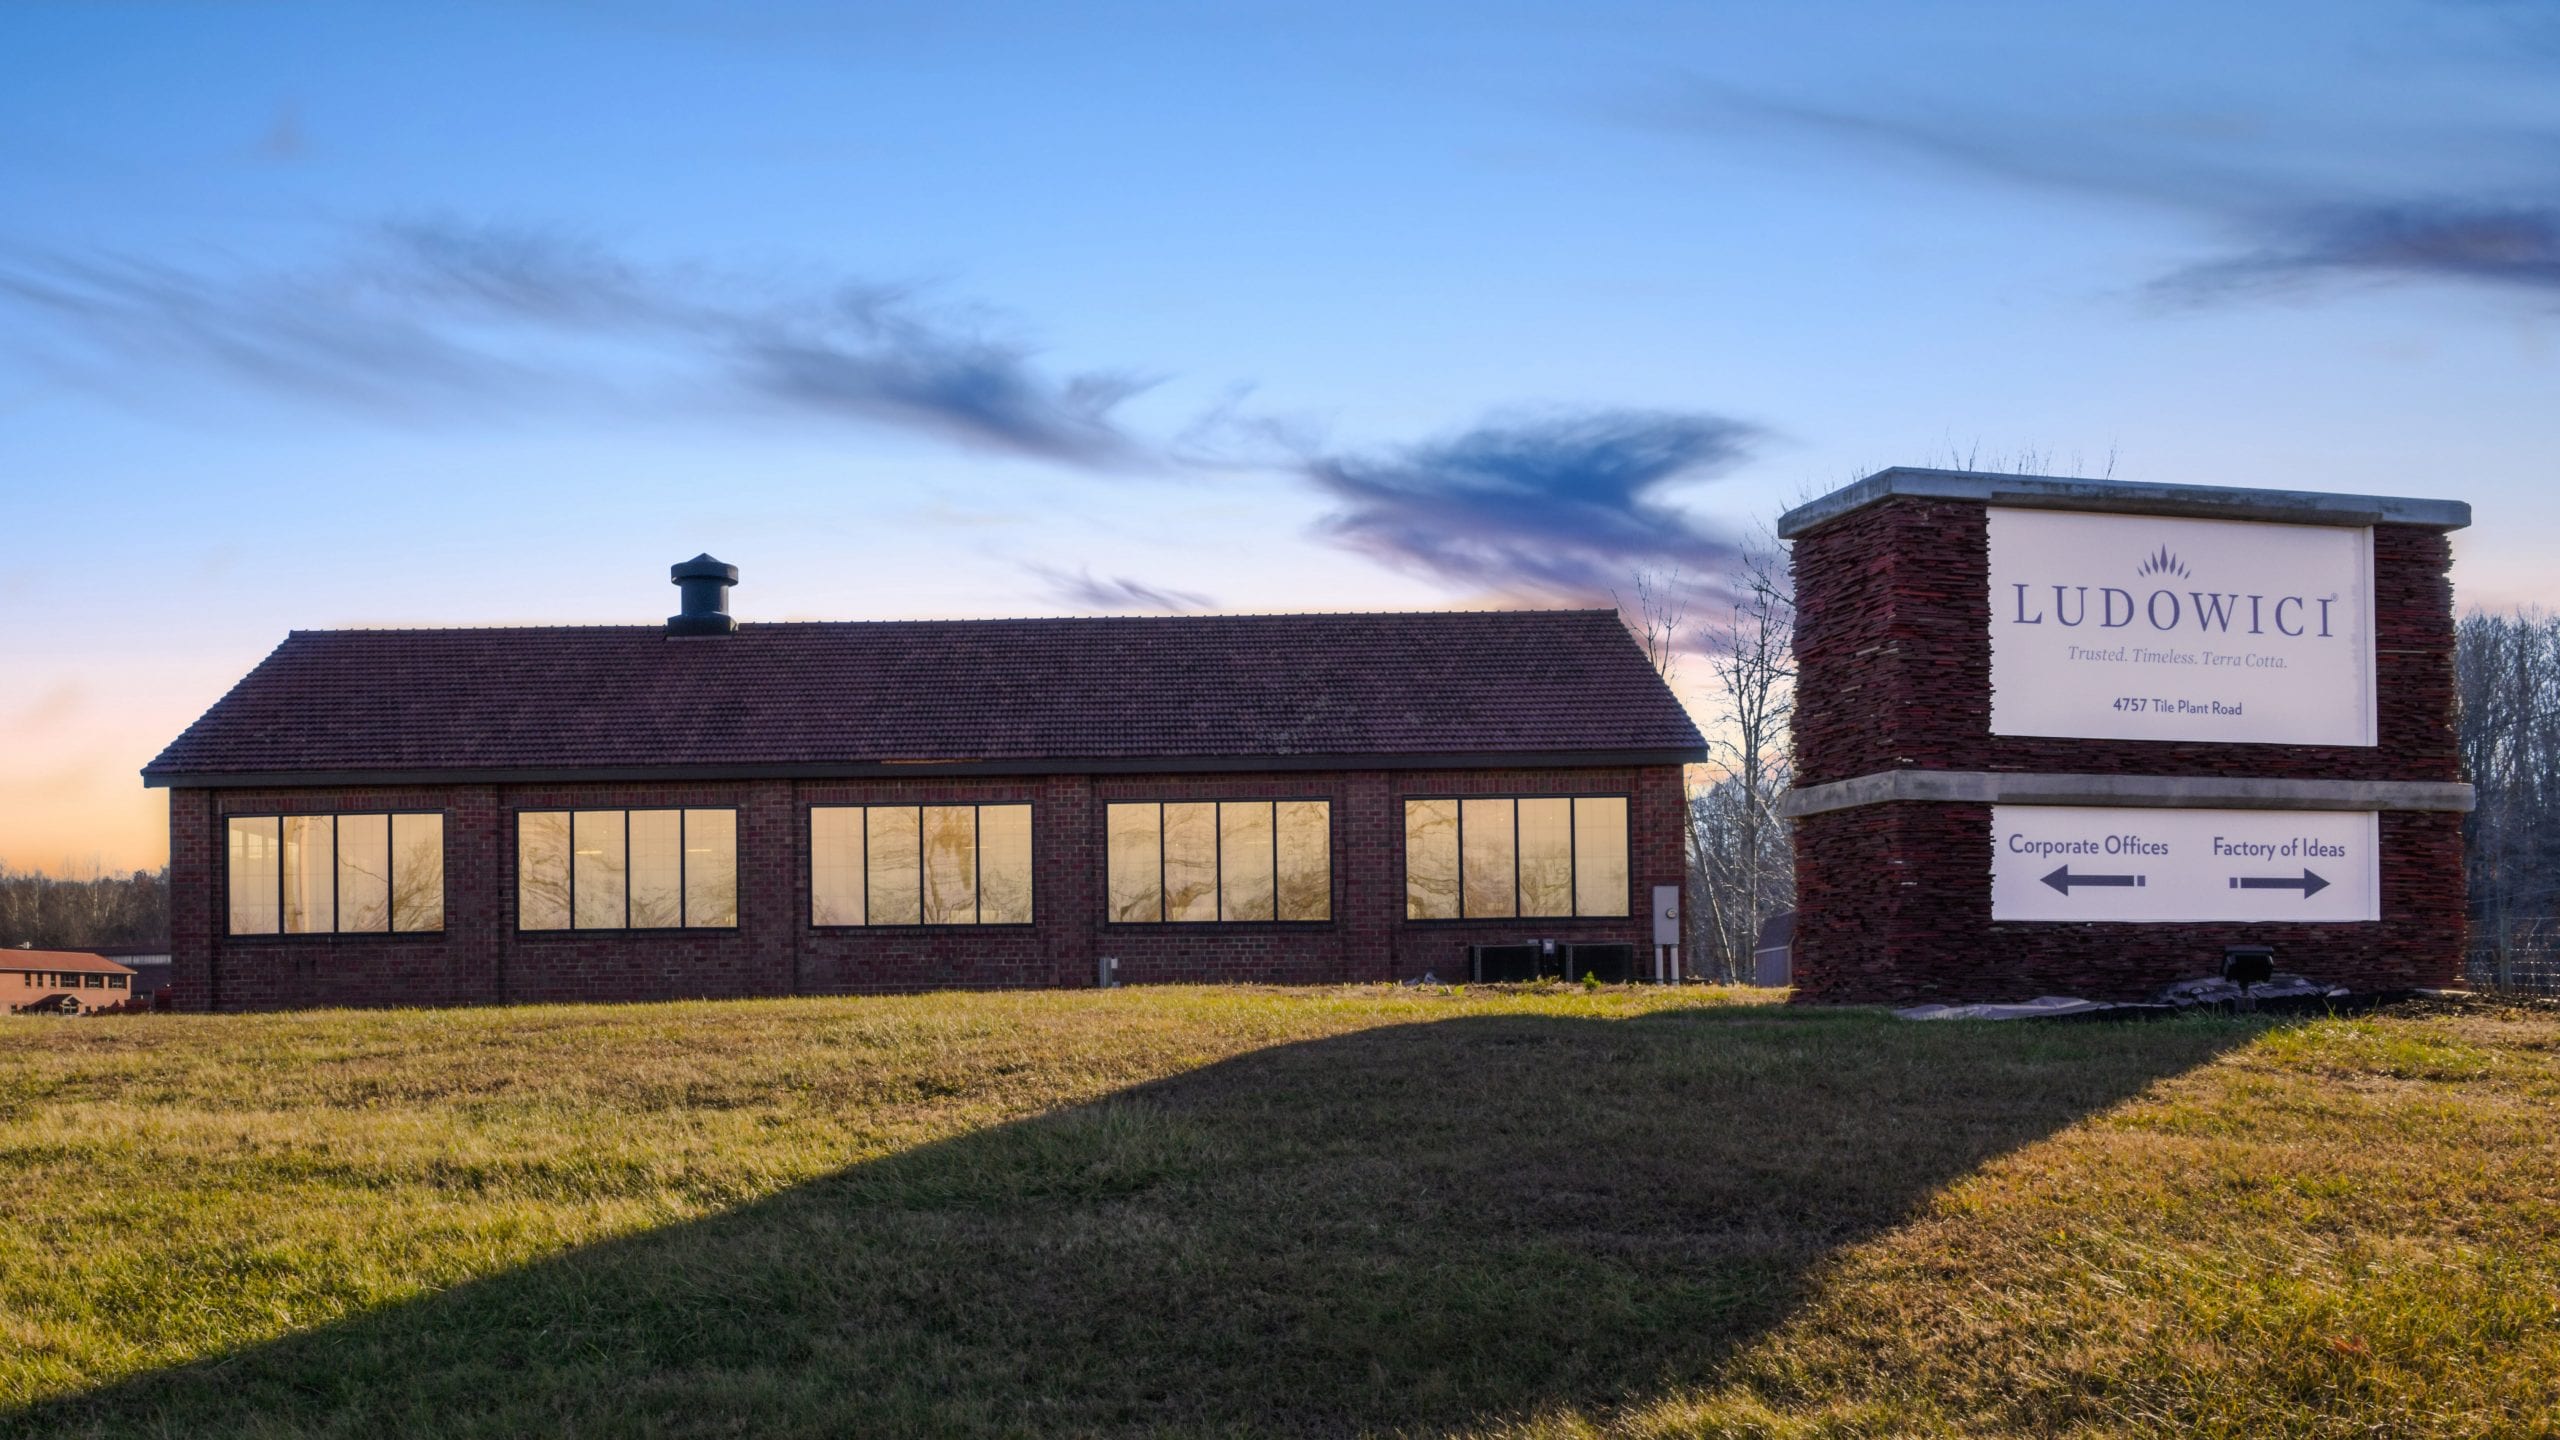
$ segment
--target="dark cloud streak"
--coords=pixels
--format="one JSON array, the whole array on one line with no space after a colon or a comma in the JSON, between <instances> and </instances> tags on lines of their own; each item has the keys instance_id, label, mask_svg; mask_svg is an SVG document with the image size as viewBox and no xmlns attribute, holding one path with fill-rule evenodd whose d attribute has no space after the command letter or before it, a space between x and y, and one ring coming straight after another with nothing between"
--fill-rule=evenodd
<instances>
[{"instance_id":1,"label":"dark cloud streak","mask_svg":"<svg viewBox=\"0 0 2560 1440\"><path fill-rule=\"evenodd\" d=\"M1451 438L1377 455L1315 457L1304 466L1310 480L1345 506L1320 524L1327 538L1396 567L1510 597L1610 604L1638 572L1681 575L1690 589L1712 591L1738 554L1732 539L1701 526L1662 496L1673 482L1719 474L1745 459L1761 432L1746 424L1700 413L1606 409L1502 414Z\"/></svg>"},{"instance_id":2,"label":"dark cloud streak","mask_svg":"<svg viewBox=\"0 0 2560 1440\"><path fill-rule=\"evenodd\" d=\"M2462 204L2402 204L2384 206L2331 208L2290 216L2269 224L2266 243L2252 251L2188 267L2154 281L2153 293L2168 299L2198 302L2298 286L2335 276L2425 276L2560 291L2560 207L2481 208Z\"/></svg>"},{"instance_id":3,"label":"dark cloud streak","mask_svg":"<svg viewBox=\"0 0 2560 1440\"><path fill-rule=\"evenodd\" d=\"M544 403L595 401L654 411L748 401L815 416L901 428L977 447L1095 468L1141 468L1153 462L1113 416L1146 383L1123 373L1050 374L1025 345L989 334L975 318L890 286L790 286L692 268L646 268L589 243L543 230L407 223L380 227L333 265L303 270L238 265L190 270L117 257L85 258L48 251L0 250L0 301L38 324L13 326L17 344L63 374L114 390L135 366L190 368L296 399L424 418Z\"/></svg>"},{"instance_id":4,"label":"dark cloud streak","mask_svg":"<svg viewBox=\"0 0 2560 1440\"><path fill-rule=\"evenodd\" d=\"M1969 105L1879 101L1859 110L1794 102L1692 77L1672 100L1644 108L1639 123L1695 135L1724 137L1751 129L1913 159L2028 189L2074 193L2148 205L2206 220L2230 237L2225 252L2151 279L2142 292L2151 299L2190 304L2239 300L2334 282L2434 279L2546 291L2560 289L2560 166L2547 163L2498 181L2411 186L2407 193L2348 193L2348 182L2250 148L2250 125L2136 125L2093 112L2001 117ZM2521 153L2555 154L2552 135L2505 132L2444 147L2486 154L2492 138L2518 141Z\"/></svg>"},{"instance_id":5,"label":"dark cloud streak","mask_svg":"<svg viewBox=\"0 0 2560 1440\"><path fill-rule=\"evenodd\" d=\"M1204 594L1150 585L1124 576L1098 580L1087 569L1072 573L1036 563L1023 568L1044 581L1051 597L1068 604L1111 611L1146 610L1181 613L1216 609L1215 599Z\"/></svg>"}]
</instances>

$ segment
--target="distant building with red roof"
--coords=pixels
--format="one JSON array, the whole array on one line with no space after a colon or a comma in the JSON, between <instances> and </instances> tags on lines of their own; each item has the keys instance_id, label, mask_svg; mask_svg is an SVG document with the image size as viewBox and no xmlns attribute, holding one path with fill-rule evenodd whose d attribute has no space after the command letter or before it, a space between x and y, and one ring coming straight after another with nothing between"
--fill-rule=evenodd
<instances>
[{"instance_id":1,"label":"distant building with red roof","mask_svg":"<svg viewBox=\"0 0 2560 1440\"><path fill-rule=\"evenodd\" d=\"M133 969L92 952L0 948L0 1002L14 1012L85 1013L133 999Z\"/></svg>"}]
</instances>

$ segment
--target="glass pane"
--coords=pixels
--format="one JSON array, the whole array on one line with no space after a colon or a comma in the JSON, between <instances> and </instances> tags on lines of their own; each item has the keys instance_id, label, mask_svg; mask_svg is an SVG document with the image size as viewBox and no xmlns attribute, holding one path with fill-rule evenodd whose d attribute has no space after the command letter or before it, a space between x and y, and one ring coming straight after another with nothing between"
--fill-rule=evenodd
<instances>
[{"instance_id":1,"label":"glass pane","mask_svg":"<svg viewBox=\"0 0 2560 1440\"><path fill-rule=\"evenodd\" d=\"M817 926L851 926L864 924L863 811L858 807L820 807L811 809L811 921Z\"/></svg>"},{"instance_id":2,"label":"glass pane","mask_svg":"<svg viewBox=\"0 0 2560 1440\"><path fill-rule=\"evenodd\" d=\"M924 924L976 924L976 857L975 810L973 806L925 806L922 810L924 893L922 909Z\"/></svg>"},{"instance_id":3,"label":"glass pane","mask_svg":"<svg viewBox=\"0 0 2560 1440\"><path fill-rule=\"evenodd\" d=\"M271 817L235 818L228 821L227 836L229 934L274 934L279 928L278 819Z\"/></svg>"},{"instance_id":4,"label":"glass pane","mask_svg":"<svg viewBox=\"0 0 2560 1440\"><path fill-rule=\"evenodd\" d=\"M1621 917L1630 914L1630 882L1628 864L1627 803L1623 797L1584 797L1575 799L1575 843L1577 878L1577 913L1586 916Z\"/></svg>"},{"instance_id":5,"label":"glass pane","mask_svg":"<svg viewBox=\"0 0 2560 1440\"><path fill-rule=\"evenodd\" d=\"M1160 860L1160 807L1155 803L1114 803L1106 807L1106 838L1110 919L1120 923L1154 922L1163 919Z\"/></svg>"},{"instance_id":6,"label":"glass pane","mask_svg":"<svg viewBox=\"0 0 2560 1440\"><path fill-rule=\"evenodd\" d=\"M682 925L683 849L681 812L674 810L636 810L629 812L630 927L635 928L674 928Z\"/></svg>"},{"instance_id":7,"label":"glass pane","mask_svg":"<svg viewBox=\"0 0 2560 1440\"><path fill-rule=\"evenodd\" d=\"M396 814L391 820L393 929L403 932L432 932L444 929L444 822L441 813Z\"/></svg>"},{"instance_id":8,"label":"glass pane","mask_svg":"<svg viewBox=\"0 0 2560 1440\"><path fill-rule=\"evenodd\" d=\"M1573 915L1572 834L1572 801L1565 797L1522 799L1518 803L1520 915L1530 917L1557 917Z\"/></svg>"},{"instance_id":9,"label":"glass pane","mask_svg":"<svg viewBox=\"0 0 2560 1440\"><path fill-rule=\"evenodd\" d=\"M871 807L867 813L869 924L920 924L921 902L919 843L919 811L917 807Z\"/></svg>"},{"instance_id":10,"label":"glass pane","mask_svg":"<svg viewBox=\"0 0 2560 1440\"><path fill-rule=\"evenodd\" d=\"M1458 917L1458 860L1457 803L1452 800L1419 800L1406 802L1406 855L1407 915L1410 920L1454 919Z\"/></svg>"},{"instance_id":11,"label":"glass pane","mask_svg":"<svg viewBox=\"0 0 2560 1440\"><path fill-rule=\"evenodd\" d=\"M518 817L518 928L524 930L567 930L571 920L569 885L570 817L568 812L521 812Z\"/></svg>"},{"instance_id":12,"label":"glass pane","mask_svg":"<svg viewBox=\"0 0 2560 1440\"><path fill-rule=\"evenodd\" d=\"M737 924L736 848L737 826L735 809L691 809L682 813L685 851L685 925L698 928L734 928Z\"/></svg>"},{"instance_id":13,"label":"glass pane","mask_svg":"<svg viewBox=\"0 0 2560 1440\"><path fill-rule=\"evenodd\" d=\"M1207 802L1166 803L1163 807L1163 865L1166 917L1169 921L1214 921L1218 915L1217 876L1217 805Z\"/></svg>"},{"instance_id":14,"label":"glass pane","mask_svg":"<svg viewBox=\"0 0 2560 1440\"><path fill-rule=\"evenodd\" d=\"M1277 918L1283 921L1322 921L1330 919L1329 801L1282 801L1275 804L1275 825L1277 844Z\"/></svg>"},{"instance_id":15,"label":"glass pane","mask_svg":"<svg viewBox=\"0 0 2560 1440\"><path fill-rule=\"evenodd\" d=\"M1032 809L1029 805L990 805L978 810L980 921L985 924L1028 924L1033 920Z\"/></svg>"},{"instance_id":16,"label":"glass pane","mask_svg":"<svg viewBox=\"0 0 2560 1440\"><path fill-rule=\"evenodd\" d=\"M1273 855L1272 808L1270 802L1225 802L1220 805L1221 855L1221 918L1230 921L1269 921L1273 919Z\"/></svg>"},{"instance_id":17,"label":"glass pane","mask_svg":"<svg viewBox=\"0 0 2560 1440\"><path fill-rule=\"evenodd\" d=\"M284 930L289 933L326 933L334 930L334 816L289 816L282 820Z\"/></svg>"},{"instance_id":18,"label":"glass pane","mask_svg":"<svg viewBox=\"0 0 2560 1440\"><path fill-rule=\"evenodd\" d=\"M350 814L337 817L337 930L346 933L379 933L390 929L390 816L382 814Z\"/></svg>"},{"instance_id":19,"label":"glass pane","mask_svg":"<svg viewBox=\"0 0 2560 1440\"><path fill-rule=\"evenodd\" d=\"M1506 799L1470 799L1461 802L1461 828L1464 912L1467 918L1497 918L1516 914L1513 802Z\"/></svg>"},{"instance_id":20,"label":"glass pane","mask_svg":"<svg viewBox=\"0 0 2560 1440\"><path fill-rule=\"evenodd\" d=\"M573 845L574 927L581 929L623 929L628 921L626 875L626 811L619 810L573 812Z\"/></svg>"}]
</instances>

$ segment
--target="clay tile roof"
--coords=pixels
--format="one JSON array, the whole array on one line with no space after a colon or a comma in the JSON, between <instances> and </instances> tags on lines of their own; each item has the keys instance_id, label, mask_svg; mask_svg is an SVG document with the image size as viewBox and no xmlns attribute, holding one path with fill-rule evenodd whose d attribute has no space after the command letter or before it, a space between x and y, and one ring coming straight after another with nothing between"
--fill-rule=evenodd
<instances>
[{"instance_id":1,"label":"clay tile roof","mask_svg":"<svg viewBox=\"0 0 2560 1440\"><path fill-rule=\"evenodd\" d=\"M315 775L368 778L684 771L750 774L919 762L1031 770L1182 768L1173 762L1331 759L1450 763L1511 756L1553 763L1652 763L1705 758L1699 731L1610 610L745 624L729 636L669 638L660 627L296 631L144 769L151 784L214 784Z\"/></svg>"},{"instance_id":2,"label":"clay tile roof","mask_svg":"<svg viewBox=\"0 0 2560 1440\"><path fill-rule=\"evenodd\" d=\"M25 971L124 974L134 974L131 968L91 952L0 948L0 971Z\"/></svg>"}]
</instances>

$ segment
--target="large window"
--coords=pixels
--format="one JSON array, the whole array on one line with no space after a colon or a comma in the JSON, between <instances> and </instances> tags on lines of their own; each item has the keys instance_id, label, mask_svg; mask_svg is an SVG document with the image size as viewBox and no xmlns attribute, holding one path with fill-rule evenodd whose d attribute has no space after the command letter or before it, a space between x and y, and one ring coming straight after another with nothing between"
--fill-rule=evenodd
<instances>
[{"instance_id":1,"label":"large window","mask_svg":"<svg viewBox=\"0 0 2560 1440\"><path fill-rule=\"evenodd\" d=\"M1408 799L1405 818L1407 919L1623 917L1630 913L1627 800L1618 796Z\"/></svg>"},{"instance_id":2,"label":"large window","mask_svg":"<svg viewBox=\"0 0 2560 1440\"><path fill-rule=\"evenodd\" d=\"M1028 804L889 806L821 806L810 809L811 921L815 926L1026 925L1033 920L1032 815Z\"/></svg>"},{"instance_id":3,"label":"large window","mask_svg":"<svg viewBox=\"0 0 2560 1440\"><path fill-rule=\"evenodd\" d=\"M1324 800L1112 803L1106 809L1106 841L1110 919L1116 923L1201 922L1322 922L1330 919L1330 805Z\"/></svg>"},{"instance_id":4,"label":"large window","mask_svg":"<svg viewBox=\"0 0 2560 1440\"><path fill-rule=\"evenodd\" d=\"M390 813L230 816L226 828L229 934L346 934L442 931L444 922L443 816L438 813Z\"/></svg>"},{"instance_id":5,"label":"large window","mask_svg":"<svg viewBox=\"0 0 2560 1440\"><path fill-rule=\"evenodd\" d=\"M518 929L525 931L726 928L737 926L736 846L738 813L733 809L522 811L517 816Z\"/></svg>"}]
</instances>

